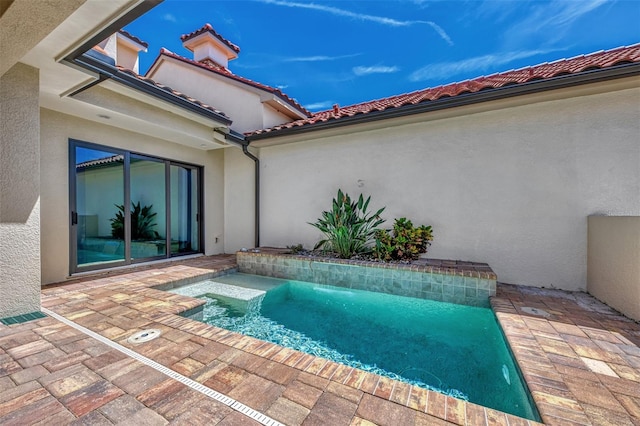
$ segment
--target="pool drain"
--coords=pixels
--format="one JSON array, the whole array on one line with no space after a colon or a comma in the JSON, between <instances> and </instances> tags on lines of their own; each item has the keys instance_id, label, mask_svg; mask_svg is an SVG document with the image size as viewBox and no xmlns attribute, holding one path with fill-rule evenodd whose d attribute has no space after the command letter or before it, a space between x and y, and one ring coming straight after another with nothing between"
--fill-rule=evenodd
<instances>
[{"instance_id":1,"label":"pool drain","mask_svg":"<svg viewBox=\"0 0 640 426\"><path fill-rule=\"evenodd\" d=\"M548 312L544 310L532 307L522 307L521 310L522 312L533 315L545 317L546 318L551 316L552 315Z\"/></svg>"},{"instance_id":2,"label":"pool drain","mask_svg":"<svg viewBox=\"0 0 640 426\"><path fill-rule=\"evenodd\" d=\"M161 330L157 329L148 329L136 333L131 336L127 339L128 342L134 344L140 344L155 339L161 335Z\"/></svg>"}]
</instances>

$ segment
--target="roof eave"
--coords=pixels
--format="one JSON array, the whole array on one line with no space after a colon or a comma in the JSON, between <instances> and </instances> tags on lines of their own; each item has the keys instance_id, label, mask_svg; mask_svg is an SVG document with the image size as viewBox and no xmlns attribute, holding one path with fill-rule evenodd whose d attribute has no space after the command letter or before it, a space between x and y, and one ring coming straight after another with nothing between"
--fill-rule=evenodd
<instances>
[{"instance_id":1,"label":"roof eave","mask_svg":"<svg viewBox=\"0 0 640 426\"><path fill-rule=\"evenodd\" d=\"M368 112L326 121L249 135L245 138L250 142L270 138L292 135L321 130L396 118L485 102L581 85L640 75L640 63L631 63L600 69L586 71L518 84L438 99L430 101L377 111Z\"/></svg>"},{"instance_id":2,"label":"roof eave","mask_svg":"<svg viewBox=\"0 0 640 426\"><path fill-rule=\"evenodd\" d=\"M69 62L70 63L110 79L134 89L207 118L227 126L231 124L232 120L221 114L202 107L188 100L164 90L152 84L121 71L117 68L96 58L93 54L85 53Z\"/></svg>"},{"instance_id":3,"label":"roof eave","mask_svg":"<svg viewBox=\"0 0 640 426\"><path fill-rule=\"evenodd\" d=\"M268 95L261 98L261 102L265 103L273 108L277 110L285 110L280 112L296 120L301 119L308 118L308 115L296 108L284 99L276 94L271 92L265 91Z\"/></svg>"},{"instance_id":4,"label":"roof eave","mask_svg":"<svg viewBox=\"0 0 640 426\"><path fill-rule=\"evenodd\" d=\"M86 52L90 50L101 42L153 8L165 0L145 0L140 2L127 12L118 17L112 21L108 21L106 25L82 43L73 47L70 51L64 52L56 61L63 62L70 62L81 56Z\"/></svg>"}]
</instances>

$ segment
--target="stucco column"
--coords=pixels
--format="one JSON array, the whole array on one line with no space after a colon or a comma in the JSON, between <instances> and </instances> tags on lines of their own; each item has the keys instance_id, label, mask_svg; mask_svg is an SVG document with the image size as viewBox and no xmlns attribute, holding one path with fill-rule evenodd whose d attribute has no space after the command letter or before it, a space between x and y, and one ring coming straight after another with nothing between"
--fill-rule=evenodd
<instances>
[{"instance_id":1,"label":"stucco column","mask_svg":"<svg viewBox=\"0 0 640 426\"><path fill-rule=\"evenodd\" d=\"M38 69L19 63L0 77L0 236L0 319L33 312L40 310L40 167L39 73Z\"/></svg>"}]
</instances>

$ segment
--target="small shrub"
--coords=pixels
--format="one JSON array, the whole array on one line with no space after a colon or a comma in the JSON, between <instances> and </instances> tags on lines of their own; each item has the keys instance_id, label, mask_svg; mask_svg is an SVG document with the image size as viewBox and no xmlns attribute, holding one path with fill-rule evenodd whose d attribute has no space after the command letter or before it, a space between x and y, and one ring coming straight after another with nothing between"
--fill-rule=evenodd
<instances>
[{"instance_id":1,"label":"small shrub","mask_svg":"<svg viewBox=\"0 0 640 426\"><path fill-rule=\"evenodd\" d=\"M347 259L357 254L370 253L376 229L385 220L380 218L380 214L384 211L384 207L371 214L367 212L371 196L365 200L361 193L357 201L352 201L348 194L344 194L341 190L338 190L337 197L333 199L331 211L322 211L322 216L314 223L308 223L324 233L326 238L317 243L314 249L322 249L336 253L339 257Z\"/></svg>"},{"instance_id":2,"label":"small shrub","mask_svg":"<svg viewBox=\"0 0 640 426\"><path fill-rule=\"evenodd\" d=\"M374 255L379 259L383 261L400 260L413 260L418 259L419 255L427 252L427 249L433 239L432 226L424 226L414 227L412 222L405 218L399 218L395 220L392 230L377 230L375 233L375 241Z\"/></svg>"}]
</instances>

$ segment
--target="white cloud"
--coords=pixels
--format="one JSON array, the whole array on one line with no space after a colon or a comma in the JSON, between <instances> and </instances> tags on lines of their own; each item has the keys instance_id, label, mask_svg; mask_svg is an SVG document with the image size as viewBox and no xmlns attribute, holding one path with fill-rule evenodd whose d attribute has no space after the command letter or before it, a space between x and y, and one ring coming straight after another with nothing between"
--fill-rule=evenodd
<instances>
[{"instance_id":1,"label":"white cloud","mask_svg":"<svg viewBox=\"0 0 640 426\"><path fill-rule=\"evenodd\" d=\"M607 3L607 0L592 0L586 1L558 1L554 2L546 9L538 8L535 14L530 17L526 22L531 25L531 30L536 32L546 27L565 27L570 25L584 15L594 10ZM546 16L539 16L542 14Z\"/></svg>"},{"instance_id":2,"label":"white cloud","mask_svg":"<svg viewBox=\"0 0 640 426\"><path fill-rule=\"evenodd\" d=\"M476 72L481 73L509 63L516 60L549 53L560 49L554 49L550 50L531 50L492 54L485 55L454 62L444 62L428 65L417 70L408 77L411 82L444 79L457 75L472 72Z\"/></svg>"},{"instance_id":3,"label":"white cloud","mask_svg":"<svg viewBox=\"0 0 640 426\"><path fill-rule=\"evenodd\" d=\"M278 0L258 0L264 3L279 6L294 8L299 8L319 11L332 14L337 16L341 16L359 20L373 22L384 25L395 27L409 26L419 24L424 24L428 25L436 31L441 38L451 45L453 45L452 41L445 31L438 25L432 21L412 20L398 20L393 18L359 13L331 6L322 5L313 3L302 3Z\"/></svg>"},{"instance_id":4,"label":"white cloud","mask_svg":"<svg viewBox=\"0 0 640 426\"><path fill-rule=\"evenodd\" d=\"M311 111L319 111L327 109L331 107L334 103L333 101L320 101L322 102L318 102L305 105L305 108Z\"/></svg>"},{"instance_id":5,"label":"white cloud","mask_svg":"<svg viewBox=\"0 0 640 426\"><path fill-rule=\"evenodd\" d=\"M277 88L281 90L283 90L289 87L289 85L276 85L276 89Z\"/></svg>"},{"instance_id":6,"label":"white cloud","mask_svg":"<svg viewBox=\"0 0 640 426\"><path fill-rule=\"evenodd\" d=\"M354 74L358 76L362 76L371 74L386 73L394 73L399 71L401 69L396 66L357 66L352 69Z\"/></svg>"},{"instance_id":7,"label":"white cloud","mask_svg":"<svg viewBox=\"0 0 640 426\"><path fill-rule=\"evenodd\" d=\"M542 5L534 2L532 8L528 10L525 18L514 23L505 34L505 41L507 45L516 46L524 44L541 46L542 45L551 45L562 40L575 22L609 2L608 0L595 0L569 1L557 0Z\"/></svg>"},{"instance_id":8,"label":"white cloud","mask_svg":"<svg viewBox=\"0 0 640 426\"><path fill-rule=\"evenodd\" d=\"M171 13L167 13L162 16L163 21L164 20L170 22L177 22L177 18L173 15Z\"/></svg>"},{"instance_id":9,"label":"white cloud","mask_svg":"<svg viewBox=\"0 0 640 426\"><path fill-rule=\"evenodd\" d=\"M334 56L321 55L298 57L291 57L283 58L283 62L312 62L331 61L348 58L355 57L361 55L359 52L358 54L354 54Z\"/></svg>"}]
</instances>

